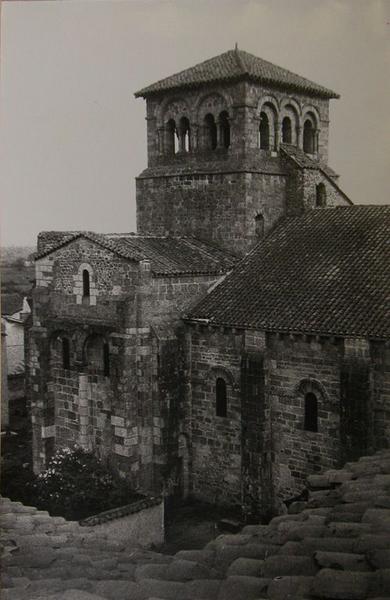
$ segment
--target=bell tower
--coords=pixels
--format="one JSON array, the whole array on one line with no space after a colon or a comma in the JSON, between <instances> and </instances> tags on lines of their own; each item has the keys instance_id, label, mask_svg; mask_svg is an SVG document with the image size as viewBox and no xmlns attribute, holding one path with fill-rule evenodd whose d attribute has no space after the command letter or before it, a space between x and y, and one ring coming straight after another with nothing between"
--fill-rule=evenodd
<instances>
[{"instance_id":1,"label":"bell tower","mask_svg":"<svg viewBox=\"0 0 390 600\"><path fill-rule=\"evenodd\" d=\"M290 208L301 211L303 200L290 197L299 192L299 185L291 186L291 175L297 165L286 150L293 149L313 164L315 169L327 163L329 100L338 96L332 91L236 48L136 92L136 97L145 97L147 104L147 138L148 166L136 180L137 196L137 223L139 233L159 235L192 236L212 242L240 254L247 252Z\"/></svg>"}]
</instances>

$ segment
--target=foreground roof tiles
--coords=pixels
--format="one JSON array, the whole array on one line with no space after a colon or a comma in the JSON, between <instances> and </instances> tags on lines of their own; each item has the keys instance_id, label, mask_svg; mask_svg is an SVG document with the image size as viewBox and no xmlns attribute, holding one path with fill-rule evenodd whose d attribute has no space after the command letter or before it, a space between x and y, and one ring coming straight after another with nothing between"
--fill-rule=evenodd
<instances>
[{"instance_id":1,"label":"foreground roof tiles","mask_svg":"<svg viewBox=\"0 0 390 600\"><path fill-rule=\"evenodd\" d=\"M99 234L92 232L45 232L40 236L44 243L36 258L38 260L67 244L81 238L87 239L107 249L121 257L133 261L150 260L152 273L156 275L201 274L223 273L230 269L238 260L234 255L210 243L204 242L191 237L181 237L126 234Z\"/></svg>"},{"instance_id":2,"label":"foreground roof tiles","mask_svg":"<svg viewBox=\"0 0 390 600\"><path fill-rule=\"evenodd\" d=\"M196 87L200 85L218 81L228 81L246 79L276 86L280 86L327 98L339 98L338 94L329 89L247 52L236 48L191 67L148 86L135 93L135 97L145 97L172 89Z\"/></svg>"},{"instance_id":3,"label":"foreground roof tiles","mask_svg":"<svg viewBox=\"0 0 390 600\"><path fill-rule=\"evenodd\" d=\"M291 503L287 513L273 518L268 525L247 525L239 534L218 536L202 549L178 551L174 556L136 548L131 542L119 542L93 527L81 527L75 522L67 522L60 517L52 517L42 511L3 498L1 507L3 559L2 570L2 590L5 599L26 600L129 600L158 600L254 600L299 599L317 600L384 600L389 597L390 567L390 449L345 465L342 470L333 470L309 477L308 500Z\"/></svg>"},{"instance_id":4,"label":"foreground roof tiles","mask_svg":"<svg viewBox=\"0 0 390 600\"><path fill-rule=\"evenodd\" d=\"M311 210L299 217L288 218L281 222L236 266L234 270L197 305L187 317L193 320L205 320L212 324L246 327L270 331L338 334L353 336L370 336L383 339L390 336L389 302L390 282L389 275L389 250L390 206L350 206L327 209Z\"/></svg>"}]
</instances>

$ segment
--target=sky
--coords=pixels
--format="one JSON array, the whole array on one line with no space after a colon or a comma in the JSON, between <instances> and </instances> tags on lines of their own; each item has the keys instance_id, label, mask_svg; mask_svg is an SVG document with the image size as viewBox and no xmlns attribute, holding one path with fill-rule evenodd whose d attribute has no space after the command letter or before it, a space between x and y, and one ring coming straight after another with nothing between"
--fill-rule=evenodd
<instances>
[{"instance_id":1,"label":"sky","mask_svg":"<svg viewBox=\"0 0 390 600\"><path fill-rule=\"evenodd\" d=\"M135 178L146 166L146 129L144 100L134 98L134 92L150 83L233 48L236 42L243 49L337 91L342 99L331 101L329 163L340 175L340 185L356 204L387 204L389 184L390 95L389 84L390 60L390 0L60 0L19 2L3 1L1 10L0 107L0 173L1 233L3 245L33 245L40 230L91 230L103 232L135 231Z\"/></svg>"}]
</instances>

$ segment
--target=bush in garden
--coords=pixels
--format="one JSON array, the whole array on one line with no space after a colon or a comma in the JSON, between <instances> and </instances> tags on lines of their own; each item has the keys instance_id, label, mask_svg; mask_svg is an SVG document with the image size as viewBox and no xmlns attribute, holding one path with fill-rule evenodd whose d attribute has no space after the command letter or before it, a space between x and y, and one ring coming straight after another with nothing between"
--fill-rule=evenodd
<instances>
[{"instance_id":1,"label":"bush in garden","mask_svg":"<svg viewBox=\"0 0 390 600\"><path fill-rule=\"evenodd\" d=\"M31 489L34 499L34 505L41 509L47 510L52 515L58 515L70 520L79 520L106 510L130 503L138 497L127 482L118 478L106 468L100 459L91 452L76 446L72 448L65 448L57 450L50 461L47 470L39 474L31 485Z\"/></svg>"}]
</instances>

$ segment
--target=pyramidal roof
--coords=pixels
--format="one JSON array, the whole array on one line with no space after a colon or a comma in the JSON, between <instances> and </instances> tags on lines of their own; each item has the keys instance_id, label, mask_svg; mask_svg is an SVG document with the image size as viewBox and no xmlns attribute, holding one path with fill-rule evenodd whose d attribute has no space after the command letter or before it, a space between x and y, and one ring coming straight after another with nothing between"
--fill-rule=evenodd
<instances>
[{"instance_id":1,"label":"pyramidal roof","mask_svg":"<svg viewBox=\"0 0 390 600\"><path fill-rule=\"evenodd\" d=\"M150 95L177 88L188 88L218 81L229 81L245 79L292 89L327 98L336 98L340 97L335 92L307 79L242 50L236 48L226 52L154 83L134 93L136 97L146 97Z\"/></svg>"}]
</instances>

